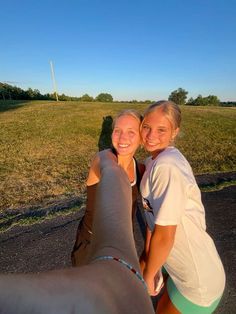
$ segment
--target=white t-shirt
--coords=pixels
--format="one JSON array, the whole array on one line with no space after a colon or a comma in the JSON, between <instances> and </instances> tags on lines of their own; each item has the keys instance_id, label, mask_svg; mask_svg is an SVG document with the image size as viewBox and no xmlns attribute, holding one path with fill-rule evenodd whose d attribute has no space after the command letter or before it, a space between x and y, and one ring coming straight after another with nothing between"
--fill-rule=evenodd
<instances>
[{"instance_id":1,"label":"white t-shirt","mask_svg":"<svg viewBox=\"0 0 236 314\"><path fill-rule=\"evenodd\" d=\"M192 302L202 306L208 306L214 301L222 295L225 284L225 276L224 269L211 237L206 233L205 214L204 208L201 201L201 194L194 177L191 167L179 150L173 147L168 147L154 159L148 158L146 161L146 169L141 182L141 190L146 219L149 228L152 232L156 224L164 226L169 225L177 225L174 244L164 266L173 280L180 293Z\"/></svg>"}]
</instances>

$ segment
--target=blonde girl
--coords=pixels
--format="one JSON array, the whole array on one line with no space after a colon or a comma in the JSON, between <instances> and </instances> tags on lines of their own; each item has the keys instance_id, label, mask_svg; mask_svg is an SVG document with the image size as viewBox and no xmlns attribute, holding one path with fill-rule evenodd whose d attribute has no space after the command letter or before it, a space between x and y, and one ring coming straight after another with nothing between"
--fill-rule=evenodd
<instances>
[{"instance_id":1,"label":"blonde girl","mask_svg":"<svg viewBox=\"0 0 236 314\"><path fill-rule=\"evenodd\" d=\"M134 155L140 144L140 128L142 117L136 110L128 109L120 112L115 118L113 122L112 143L112 148L108 150L112 152L116 155L118 164L124 169L129 179L132 189L132 203L133 201L132 217L134 218L137 206L137 198L139 194L139 186L142 174L144 171L144 166L136 161ZM80 266L87 263L90 252L90 245L93 232L92 228L95 209L95 198L97 187L101 177L100 170L100 159L104 151L97 153L92 161L87 180L87 201L85 214L77 229L76 239L71 256L73 266Z\"/></svg>"},{"instance_id":2,"label":"blonde girl","mask_svg":"<svg viewBox=\"0 0 236 314\"><path fill-rule=\"evenodd\" d=\"M225 287L225 275L223 267L213 241L206 231L205 214L200 192L194 177L191 167L188 162L178 149L174 147L174 140L179 132L181 120L181 112L179 107L171 101L159 101L146 109L141 128L141 136L144 147L151 155L145 162L146 169L142 179L140 187L144 205L147 228L145 249L140 261L144 276L150 295L157 295L156 289L159 273L163 266L169 275L164 290L157 307L157 314L172 313L195 314L212 313L219 303Z\"/></svg>"}]
</instances>

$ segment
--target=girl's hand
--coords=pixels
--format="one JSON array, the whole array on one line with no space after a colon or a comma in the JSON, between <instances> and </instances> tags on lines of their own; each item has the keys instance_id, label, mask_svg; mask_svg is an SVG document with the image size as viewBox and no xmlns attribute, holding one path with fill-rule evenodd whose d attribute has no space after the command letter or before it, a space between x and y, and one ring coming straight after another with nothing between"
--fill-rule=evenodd
<instances>
[{"instance_id":1,"label":"girl's hand","mask_svg":"<svg viewBox=\"0 0 236 314\"><path fill-rule=\"evenodd\" d=\"M157 292L155 290L155 282L153 277L151 277L145 276L145 272L144 271L144 276L143 276L146 283L148 292L150 296L156 296L157 294Z\"/></svg>"},{"instance_id":2,"label":"girl's hand","mask_svg":"<svg viewBox=\"0 0 236 314\"><path fill-rule=\"evenodd\" d=\"M164 282L162 272L163 271L159 270L154 277L149 276L145 275L145 270L143 276L145 281L147 285L149 295L154 296L158 295L162 289L163 285L164 287Z\"/></svg>"},{"instance_id":3,"label":"girl's hand","mask_svg":"<svg viewBox=\"0 0 236 314\"><path fill-rule=\"evenodd\" d=\"M159 294L161 290L164 285L164 281L161 269L156 273L156 274L154 278L155 291L158 295Z\"/></svg>"}]
</instances>

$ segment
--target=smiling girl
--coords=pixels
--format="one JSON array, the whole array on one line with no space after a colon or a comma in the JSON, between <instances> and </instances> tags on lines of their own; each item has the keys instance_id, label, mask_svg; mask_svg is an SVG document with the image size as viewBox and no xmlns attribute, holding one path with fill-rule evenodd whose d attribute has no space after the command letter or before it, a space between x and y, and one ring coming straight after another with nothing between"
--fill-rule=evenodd
<instances>
[{"instance_id":1,"label":"smiling girl","mask_svg":"<svg viewBox=\"0 0 236 314\"><path fill-rule=\"evenodd\" d=\"M145 212L147 227L145 249L140 261L143 274L150 295L156 295L157 276L163 265L168 274L164 290L157 307L157 314L172 313L195 314L212 313L217 306L223 293L225 284L225 276L224 269L212 239L206 232L205 213L201 198L201 194L196 182L191 168L188 162L178 149L173 146L174 141L179 131L181 119L181 112L179 107L171 101L160 101L150 106L145 112L141 128L141 134L143 145L151 156L145 162L146 169L140 186Z\"/></svg>"},{"instance_id":2,"label":"smiling girl","mask_svg":"<svg viewBox=\"0 0 236 314\"><path fill-rule=\"evenodd\" d=\"M135 110L130 109L120 112L113 121L112 144L112 148L107 151L109 151L116 155L118 164L124 169L129 179L132 189L132 200L133 204L132 217L134 218L137 206L136 202L139 192L139 185L143 171L144 173L144 166L135 160L134 155L140 144L140 127L142 119L141 115ZM100 158L103 152L98 152L92 161L87 180L87 198L86 211L84 216L78 227L75 244L71 255L72 259L72 266L78 266L86 264L88 260L91 238L93 233L92 228L93 220L95 209L95 198L97 186L101 178L100 169Z\"/></svg>"}]
</instances>

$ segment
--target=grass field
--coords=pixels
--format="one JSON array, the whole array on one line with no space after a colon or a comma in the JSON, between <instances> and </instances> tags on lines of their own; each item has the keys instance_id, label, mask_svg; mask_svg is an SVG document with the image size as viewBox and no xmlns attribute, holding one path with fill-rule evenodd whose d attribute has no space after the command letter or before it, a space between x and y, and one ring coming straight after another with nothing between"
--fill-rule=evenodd
<instances>
[{"instance_id":1,"label":"grass field","mask_svg":"<svg viewBox=\"0 0 236 314\"><path fill-rule=\"evenodd\" d=\"M94 103L64 102L44 102L40 101L28 102L9 102L0 102L0 211L19 208L35 204L40 204L48 200L67 196L78 195L84 191L87 172L92 157L100 149L109 144L109 136L101 134L104 117L113 116L123 108L135 108L143 112L146 104ZM190 162L195 174L214 172L222 172L236 170L236 112L235 108L211 107L187 107L182 107L183 117L182 130L176 145L184 154ZM143 159L147 154L143 151L139 151L137 155L138 159ZM109 131L109 126L105 125Z\"/></svg>"}]
</instances>

